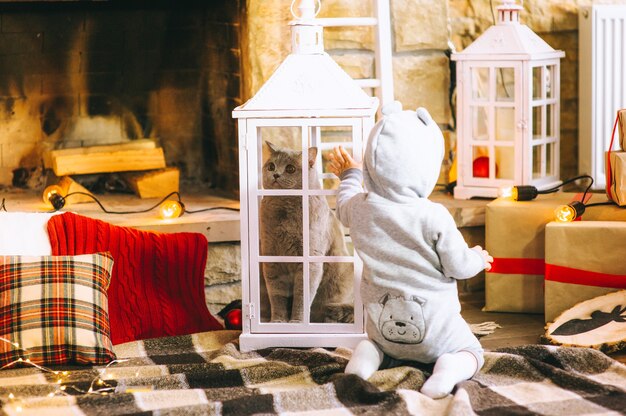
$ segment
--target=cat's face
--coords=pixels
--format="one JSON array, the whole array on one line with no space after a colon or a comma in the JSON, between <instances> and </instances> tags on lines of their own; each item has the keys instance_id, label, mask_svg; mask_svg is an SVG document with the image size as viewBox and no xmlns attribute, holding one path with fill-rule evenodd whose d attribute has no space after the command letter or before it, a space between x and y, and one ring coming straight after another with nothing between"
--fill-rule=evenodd
<instances>
[{"instance_id":1,"label":"cat's face","mask_svg":"<svg viewBox=\"0 0 626 416\"><path fill-rule=\"evenodd\" d=\"M263 182L264 189L302 189L302 152L284 148L281 148L267 141L265 142L270 152L270 156L264 164L262 172ZM317 152L317 148L309 148L309 168L314 165Z\"/></svg>"}]
</instances>

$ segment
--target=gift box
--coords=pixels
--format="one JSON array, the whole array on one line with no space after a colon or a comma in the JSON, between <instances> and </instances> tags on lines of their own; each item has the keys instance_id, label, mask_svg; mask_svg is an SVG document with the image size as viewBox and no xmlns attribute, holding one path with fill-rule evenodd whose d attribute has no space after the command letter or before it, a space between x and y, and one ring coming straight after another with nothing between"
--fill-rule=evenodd
<instances>
[{"instance_id":1,"label":"gift box","mask_svg":"<svg viewBox=\"0 0 626 416\"><path fill-rule=\"evenodd\" d=\"M612 133L609 149L605 154L606 191L608 198L612 200L617 204L621 206L626 205L626 113L626 109L618 110ZM622 151L613 151L612 149L615 138L616 130L619 135L619 141Z\"/></svg>"},{"instance_id":2,"label":"gift box","mask_svg":"<svg viewBox=\"0 0 626 416\"><path fill-rule=\"evenodd\" d=\"M485 311L540 313L544 313L544 279L545 225L554 220L554 211L559 206L580 199L581 194L569 193L539 195L536 199L529 201L515 201L508 199L497 199L486 205L486 249L495 258L491 270L485 274ZM582 220L626 221L626 210L613 205L600 205L587 208ZM604 195L595 195L588 203L605 201Z\"/></svg>"},{"instance_id":3,"label":"gift box","mask_svg":"<svg viewBox=\"0 0 626 416\"><path fill-rule=\"evenodd\" d=\"M626 264L623 250L626 245L626 223L606 221L579 221L568 223L550 223L545 228L545 322L553 321L558 315L580 302L622 289L626 289Z\"/></svg>"},{"instance_id":4,"label":"gift box","mask_svg":"<svg viewBox=\"0 0 626 416\"><path fill-rule=\"evenodd\" d=\"M621 206L626 205L626 151L611 151L606 153L606 162L607 194L615 203Z\"/></svg>"}]
</instances>

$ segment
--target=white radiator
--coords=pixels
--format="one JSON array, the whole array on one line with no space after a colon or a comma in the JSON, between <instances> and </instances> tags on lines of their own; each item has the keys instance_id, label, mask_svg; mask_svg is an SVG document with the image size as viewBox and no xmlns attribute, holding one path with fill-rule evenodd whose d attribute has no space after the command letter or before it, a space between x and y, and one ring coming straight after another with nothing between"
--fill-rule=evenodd
<instances>
[{"instance_id":1,"label":"white radiator","mask_svg":"<svg viewBox=\"0 0 626 416\"><path fill-rule=\"evenodd\" d=\"M626 5L596 5L581 8L579 15L579 173L590 174L594 179L594 189L603 188L606 184L604 155L609 147L612 129L617 110L626 107Z\"/></svg>"}]
</instances>

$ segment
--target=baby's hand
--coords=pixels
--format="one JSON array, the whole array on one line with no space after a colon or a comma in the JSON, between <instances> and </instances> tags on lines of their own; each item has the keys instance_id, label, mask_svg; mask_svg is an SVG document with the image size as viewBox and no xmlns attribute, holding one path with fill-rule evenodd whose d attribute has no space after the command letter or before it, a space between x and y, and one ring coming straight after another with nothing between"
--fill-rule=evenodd
<instances>
[{"instance_id":1,"label":"baby's hand","mask_svg":"<svg viewBox=\"0 0 626 416\"><path fill-rule=\"evenodd\" d=\"M328 167L331 172L340 178L343 172L347 170L352 168L356 168L361 169L361 164L356 162L348 152L343 148L343 147L339 146L334 148L332 152L328 156L330 162Z\"/></svg>"},{"instance_id":2,"label":"baby's hand","mask_svg":"<svg viewBox=\"0 0 626 416\"><path fill-rule=\"evenodd\" d=\"M494 260L492 256L485 250L480 246L479 245L472 247L472 251L473 250L479 253L484 260L486 264L485 270L488 271L491 269L491 264Z\"/></svg>"}]
</instances>

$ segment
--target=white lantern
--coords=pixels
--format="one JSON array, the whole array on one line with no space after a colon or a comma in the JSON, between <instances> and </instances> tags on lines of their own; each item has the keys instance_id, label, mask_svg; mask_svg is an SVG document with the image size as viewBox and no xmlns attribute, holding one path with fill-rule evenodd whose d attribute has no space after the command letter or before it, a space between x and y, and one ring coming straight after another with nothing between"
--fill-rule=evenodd
<instances>
[{"instance_id":1,"label":"white lantern","mask_svg":"<svg viewBox=\"0 0 626 416\"><path fill-rule=\"evenodd\" d=\"M502 0L498 8L498 23L487 30L462 52L453 54L451 58L457 62L457 182L454 192L455 198L466 199L473 197L497 197L500 189L517 185L532 185L541 190L550 188L560 184L559 175L560 61L565 52L555 50L527 27L519 23L519 13L523 8L516 4L516 0Z\"/></svg>"},{"instance_id":2,"label":"white lantern","mask_svg":"<svg viewBox=\"0 0 626 416\"><path fill-rule=\"evenodd\" d=\"M252 99L233 110L233 117L238 119L240 167L241 232L243 327L239 345L242 351L273 346L306 347L354 347L365 337L363 307L359 294L361 264L344 232L339 232L349 250L342 255L321 255L312 251L313 239L321 236L311 235L313 202L324 198L333 209L338 179L325 169L323 154L340 144L360 162L365 140L374 123L379 100L368 95L323 50L323 27L316 23L316 4L311 0L302 0L299 8L300 17L292 22L292 52ZM316 295L310 285L313 273L330 265L349 270L343 277L348 279L353 298L349 303L354 315L350 322L337 321L331 322L313 321L310 307ZM262 202L264 198L271 198L293 211L293 200L297 201L299 218L280 225L299 230L302 237L293 239L297 254L289 251L266 253L262 246ZM291 314L294 302L302 302L302 316L277 322L271 319L271 308L264 274L267 267L286 266L301 272L291 272ZM266 142L272 143L275 149L301 158L301 185L296 189L278 189L263 185L264 165L266 170L272 153ZM317 148L314 167L319 180L317 184L309 184L309 148ZM302 288L302 298L295 294L297 285Z\"/></svg>"}]
</instances>

